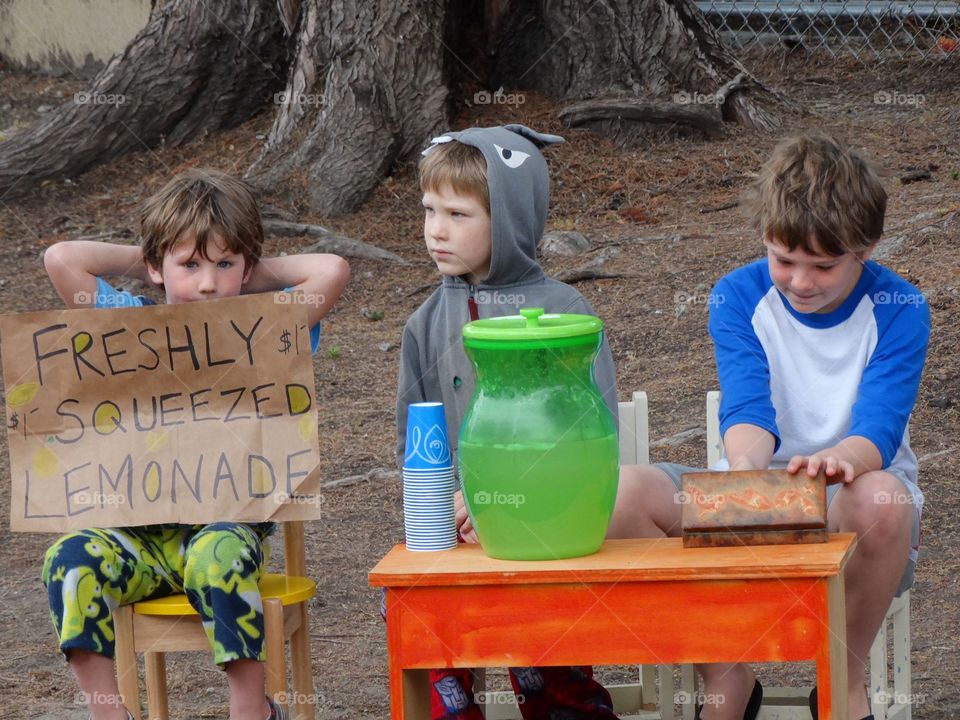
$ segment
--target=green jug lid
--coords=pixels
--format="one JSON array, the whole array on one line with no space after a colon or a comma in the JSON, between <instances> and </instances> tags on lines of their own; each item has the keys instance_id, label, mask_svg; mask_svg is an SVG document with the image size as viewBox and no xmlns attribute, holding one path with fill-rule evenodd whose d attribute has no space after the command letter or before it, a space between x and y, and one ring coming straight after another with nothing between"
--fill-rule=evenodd
<instances>
[{"instance_id":1,"label":"green jug lid","mask_svg":"<svg viewBox=\"0 0 960 720\"><path fill-rule=\"evenodd\" d=\"M588 339L602 332L603 328L603 321L595 316L580 314L546 314L542 308L525 308L520 310L520 315L488 318L473 321L464 326L463 331L465 345L474 345L476 340L486 347L489 342L522 343L526 344L531 341L561 341L576 338Z\"/></svg>"}]
</instances>

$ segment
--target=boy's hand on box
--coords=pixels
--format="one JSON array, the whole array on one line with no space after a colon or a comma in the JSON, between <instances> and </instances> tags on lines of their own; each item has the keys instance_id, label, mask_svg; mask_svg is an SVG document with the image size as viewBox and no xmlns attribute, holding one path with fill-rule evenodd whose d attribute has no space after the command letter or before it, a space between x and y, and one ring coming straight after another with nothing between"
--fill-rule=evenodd
<instances>
[{"instance_id":1,"label":"boy's hand on box","mask_svg":"<svg viewBox=\"0 0 960 720\"><path fill-rule=\"evenodd\" d=\"M805 468L809 477L814 477L823 469L828 479L841 478L844 483L851 483L856 475L852 464L839 458L833 454L824 453L807 456L797 455L791 458L787 467L787 471L792 474L796 474Z\"/></svg>"},{"instance_id":2,"label":"boy's hand on box","mask_svg":"<svg viewBox=\"0 0 960 720\"><path fill-rule=\"evenodd\" d=\"M463 496L462 491L457 490L454 495L455 515L456 525L458 532L465 542L470 543L478 543L478 538L470 520Z\"/></svg>"}]
</instances>

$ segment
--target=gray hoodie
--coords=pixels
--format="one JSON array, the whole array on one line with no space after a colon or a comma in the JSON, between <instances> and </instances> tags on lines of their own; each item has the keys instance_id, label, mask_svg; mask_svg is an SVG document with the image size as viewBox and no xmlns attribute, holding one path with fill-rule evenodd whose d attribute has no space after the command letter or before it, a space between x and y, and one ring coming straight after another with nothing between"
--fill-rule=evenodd
<instances>
[{"instance_id":1,"label":"gray hoodie","mask_svg":"<svg viewBox=\"0 0 960 720\"><path fill-rule=\"evenodd\" d=\"M577 289L546 276L536 259L536 250L545 226L549 197L549 178L546 164L538 148L564 141L558 136L541 134L519 124L491 128L472 128L435 138L426 155L440 143L460 142L480 149L486 160L492 234L491 262L487 277L478 285L470 285L461 277L444 277L441 286L408 318L402 338L397 407L397 459L402 465L406 431L407 405L418 402L439 401L444 404L451 449L456 452L460 425L475 387L475 372L463 348L462 327L471 320L470 299L474 300L478 318L519 314L520 307L541 307L549 313L596 314ZM595 365L595 379L615 420L617 416L615 372L611 353L605 338Z\"/></svg>"}]
</instances>

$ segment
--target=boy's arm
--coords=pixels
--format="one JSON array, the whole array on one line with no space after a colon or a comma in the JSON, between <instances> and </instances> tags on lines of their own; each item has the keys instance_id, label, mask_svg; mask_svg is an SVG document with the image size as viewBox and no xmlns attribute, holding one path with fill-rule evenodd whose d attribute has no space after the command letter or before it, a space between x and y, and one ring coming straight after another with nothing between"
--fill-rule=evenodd
<instances>
[{"instance_id":1,"label":"boy's arm","mask_svg":"<svg viewBox=\"0 0 960 720\"><path fill-rule=\"evenodd\" d=\"M398 380L396 415L396 429L397 433L396 456L398 464L402 467L405 453L407 418L407 408L412 403L427 401L421 370L419 351L419 345L416 338L410 329L409 321L402 338L400 353L401 357Z\"/></svg>"},{"instance_id":2,"label":"boy's arm","mask_svg":"<svg viewBox=\"0 0 960 720\"><path fill-rule=\"evenodd\" d=\"M98 276L118 276L150 282L140 247L92 241L62 241L51 246L44 252L43 260L46 271L54 287L68 308L93 307L95 298Z\"/></svg>"},{"instance_id":3,"label":"boy's arm","mask_svg":"<svg viewBox=\"0 0 960 720\"><path fill-rule=\"evenodd\" d=\"M713 341L721 392L720 429L726 455L732 470L766 469L779 445L779 433L776 423L776 414L771 397L771 377L766 353L753 328L752 319L754 308L751 301L744 300L751 294L738 292L739 288L728 276L717 283L711 294L709 306L709 331Z\"/></svg>"},{"instance_id":4,"label":"boy's arm","mask_svg":"<svg viewBox=\"0 0 960 720\"><path fill-rule=\"evenodd\" d=\"M890 465L899 451L916 399L925 362L930 330L930 309L920 292L910 286L908 297L922 299L915 303L879 305L874 309L879 332L877 344L862 374L857 391L857 399L852 408L849 434L843 443L854 442L854 438L862 438L879 456L879 462L874 458L867 469L881 469ZM871 456L870 448L855 444L861 460Z\"/></svg>"},{"instance_id":5,"label":"boy's arm","mask_svg":"<svg viewBox=\"0 0 960 720\"><path fill-rule=\"evenodd\" d=\"M401 469L404 463L407 421L407 410L410 404L427 401L421 368L419 345L408 320L401 342L401 358L398 381L396 417L397 440L396 449L396 460ZM456 527L459 534L467 543L475 543L479 542L466 508L462 492L457 490L454 497Z\"/></svg>"},{"instance_id":6,"label":"boy's arm","mask_svg":"<svg viewBox=\"0 0 960 720\"><path fill-rule=\"evenodd\" d=\"M604 331L604 338L597 358L595 362L595 379L605 402L613 418L614 426L619 429L619 411L617 399L617 389L615 369L611 351Z\"/></svg>"},{"instance_id":7,"label":"boy's arm","mask_svg":"<svg viewBox=\"0 0 960 720\"><path fill-rule=\"evenodd\" d=\"M279 291L289 288L303 295L303 305L307 308L310 327L316 325L330 310L340 296L350 277L350 267L343 258L332 254L300 254L261 259L254 267L243 289L243 294Z\"/></svg>"},{"instance_id":8,"label":"boy's arm","mask_svg":"<svg viewBox=\"0 0 960 720\"><path fill-rule=\"evenodd\" d=\"M841 473L845 482L850 482L862 474L889 466L899 450L915 401L924 365L929 338L930 322L929 307L918 290L909 286L900 295L913 301L899 304L878 305L875 310L879 334L878 342L862 374L855 403L851 412L850 434L836 445L806 457L800 456L791 459L787 469L794 473L805 467L813 476L822 466L829 477Z\"/></svg>"},{"instance_id":9,"label":"boy's arm","mask_svg":"<svg viewBox=\"0 0 960 720\"><path fill-rule=\"evenodd\" d=\"M763 428L749 424L741 423L729 427L723 436L724 450L729 463L730 470L740 471L747 470L765 469L769 467L774 452L775 438L770 432Z\"/></svg>"},{"instance_id":10,"label":"boy's arm","mask_svg":"<svg viewBox=\"0 0 960 720\"><path fill-rule=\"evenodd\" d=\"M616 373L612 353L609 346L607 329L605 328L603 335L603 341L594 364L594 377L601 394L611 414L619 434L619 415ZM556 311L550 308L549 312L578 313L599 317L587 300L574 290L576 297L562 309Z\"/></svg>"}]
</instances>

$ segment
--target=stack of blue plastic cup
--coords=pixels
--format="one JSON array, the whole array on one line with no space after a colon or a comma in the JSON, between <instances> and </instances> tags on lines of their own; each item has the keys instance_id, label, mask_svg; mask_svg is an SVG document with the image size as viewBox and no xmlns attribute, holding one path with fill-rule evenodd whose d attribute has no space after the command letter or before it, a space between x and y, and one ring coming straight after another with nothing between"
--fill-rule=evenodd
<instances>
[{"instance_id":1,"label":"stack of blue plastic cup","mask_svg":"<svg viewBox=\"0 0 960 720\"><path fill-rule=\"evenodd\" d=\"M454 509L455 482L443 404L436 402L426 403L415 403L408 406L406 447L403 471L404 515L406 546L410 551L432 551L450 549L457 546L457 536Z\"/></svg>"}]
</instances>

